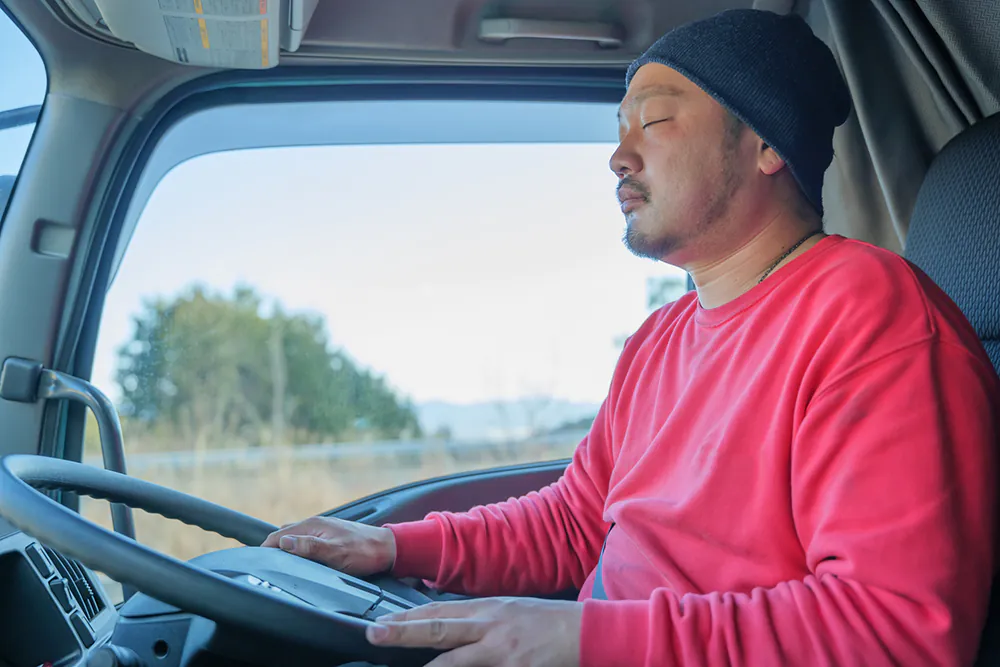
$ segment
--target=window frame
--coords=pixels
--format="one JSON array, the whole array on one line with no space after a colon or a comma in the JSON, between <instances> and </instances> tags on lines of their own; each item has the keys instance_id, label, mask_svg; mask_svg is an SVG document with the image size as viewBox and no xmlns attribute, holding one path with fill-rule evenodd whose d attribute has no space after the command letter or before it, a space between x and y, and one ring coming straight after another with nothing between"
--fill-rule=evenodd
<instances>
[{"instance_id":1,"label":"window frame","mask_svg":"<svg viewBox=\"0 0 1000 667\"><path fill-rule=\"evenodd\" d=\"M104 193L95 193L102 201L88 229L81 230L81 247L77 248L78 287L67 299L52 365L85 379L91 376L105 297L113 279L123 235L129 233L128 222L134 211L144 173L161 141L176 124L196 113L223 106L301 102L331 102L384 100L560 102L618 104L624 95L623 70L615 68L418 67L343 67L310 69L304 72L274 70L267 72L227 72L198 78L169 92L147 113L126 142ZM86 415L84 406L63 402L48 405L44 419L40 453L74 461L82 461ZM63 502L77 510L79 502L75 494L63 494Z\"/></svg>"},{"instance_id":2,"label":"window frame","mask_svg":"<svg viewBox=\"0 0 1000 667\"><path fill-rule=\"evenodd\" d=\"M453 144L560 143L616 142L615 126L608 124L606 138L596 136L582 105L617 106L606 102L576 103L564 127L557 127L552 109L536 112L529 107L536 105L567 104L545 100L487 100L425 99L380 99L258 103L253 105L224 105L191 114L174 125L152 153L134 192L115 252L111 282L119 268L131 237L149 200L165 176L188 161L213 154L272 148ZM417 118L410 128L393 136L378 136L377 123L396 112L412 113ZM534 114L545 121L542 132L551 132L550 136L541 133L538 126L496 129L490 123L506 123L510 113ZM448 118L429 120L423 103L444 105L436 109ZM301 120L316 116L322 121L317 126L303 131L295 121L295 115ZM482 103L493 105L487 109L478 109L469 105ZM485 122L485 128L468 129L477 122ZM401 110L392 109L396 105L405 105ZM233 131L233 124L241 124L240 128Z\"/></svg>"}]
</instances>

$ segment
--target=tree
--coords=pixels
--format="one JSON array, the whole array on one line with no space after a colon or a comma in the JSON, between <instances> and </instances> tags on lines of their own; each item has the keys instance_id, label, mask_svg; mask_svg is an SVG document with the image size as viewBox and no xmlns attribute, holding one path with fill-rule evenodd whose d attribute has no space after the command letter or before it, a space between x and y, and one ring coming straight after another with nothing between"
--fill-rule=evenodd
<instances>
[{"instance_id":1,"label":"tree","mask_svg":"<svg viewBox=\"0 0 1000 667\"><path fill-rule=\"evenodd\" d=\"M119 364L116 379L121 388L123 416L151 427L157 427L191 440L197 449L230 442L283 444L287 439L341 439L365 436L383 438L416 437L421 431L412 405L396 396L383 379L357 366L344 350L331 350L323 319L308 314L288 314L277 304L266 314L263 301L251 288L238 287L231 296L210 293L197 285L173 299L152 299L135 318L133 339L119 350Z\"/></svg>"},{"instance_id":2,"label":"tree","mask_svg":"<svg viewBox=\"0 0 1000 667\"><path fill-rule=\"evenodd\" d=\"M674 275L659 277L648 277L646 283L646 293L647 309L651 313L683 296L688 291L687 284L687 275ZM628 334L615 337L613 345L620 350L624 347Z\"/></svg>"},{"instance_id":3,"label":"tree","mask_svg":"<svg viewBox=\"0 0 1000 667\"><path fill-rule=\"evenodd\" d=\"M647 279L646 287L648 311L652 312L663 306L676 300L687 292L687 275L675 275L659 277L651 277Z\"/></svg>"}]
</instances>

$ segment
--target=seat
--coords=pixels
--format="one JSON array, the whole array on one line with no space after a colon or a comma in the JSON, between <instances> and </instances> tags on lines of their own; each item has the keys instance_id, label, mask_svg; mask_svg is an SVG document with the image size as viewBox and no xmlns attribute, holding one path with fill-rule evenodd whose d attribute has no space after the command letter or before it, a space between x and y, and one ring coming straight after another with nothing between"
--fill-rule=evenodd
<instances>
[{"instance_id":1,"label":"seat","mask_svg":"<svg viewBox=\"0 0 1000 667\"><path fill-rule=\"evenodd\" d=\"M928 274L958 305L977 331L995 367L1000 368L1000 113L985 119L963 132L946 145L934 160L919 191L906 242L905 256Z\"/></svg>"},{"instance_id":2,"label":"seat","mask_svg":"<svg viewBox=\"0 0 1000 667\"><path fill-rule=\"evenodd\" d=\"M1000 113L979 122L950 141L933 161L919 192L906 243L905 256L929 275L958 305L976 330L995 368L1000 372ZM988 618L982 637L977 667L1000 666L1000 580L993 587Z\"/></svg>"}]
</instances>

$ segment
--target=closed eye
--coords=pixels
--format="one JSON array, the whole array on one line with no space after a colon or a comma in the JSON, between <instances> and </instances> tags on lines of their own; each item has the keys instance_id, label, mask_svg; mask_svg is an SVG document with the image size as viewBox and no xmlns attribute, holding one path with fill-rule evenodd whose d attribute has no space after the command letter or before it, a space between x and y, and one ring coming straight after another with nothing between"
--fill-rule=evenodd
<instances>
[{"instance_id":1,"label":"closed eye","mask_svg":"<svg viewBox=\"0 0 1000 667\"><path fill-rule=\"evenodd\" d=\"M645 129L653 125L671 120L672 120L671 116L666 118L660 119L647 122L642 125L643 129Z\"/></svg>"}]
</instances>

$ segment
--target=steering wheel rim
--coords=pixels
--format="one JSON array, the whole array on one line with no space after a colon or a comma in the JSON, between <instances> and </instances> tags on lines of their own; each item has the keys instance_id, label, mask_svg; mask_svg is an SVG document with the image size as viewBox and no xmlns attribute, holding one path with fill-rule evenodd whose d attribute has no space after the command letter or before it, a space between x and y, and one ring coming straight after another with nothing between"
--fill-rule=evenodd
<instances>
[{"instance_id":1,"label":"steering wheel rim","mask_svg":"<svg viewBox=\"0 0 1000 667\"><path fill-rule=\"evenodd\" d=\"M375 647L363 637L368 621L290 601L164 554L96 524L41 493L40 489L58 489L121 503L208 530L256 547L277 527L253 517L159 485L79 463L33 455L9 455L0 459L0 515L24 532L60 552L164 602L220 624L242 628L314 650L329 652L378 664L424 665L437 655L437 651Z\"/></svg>"}]
</instances>

